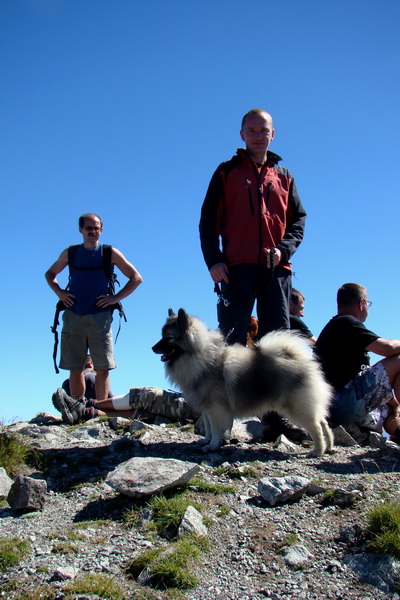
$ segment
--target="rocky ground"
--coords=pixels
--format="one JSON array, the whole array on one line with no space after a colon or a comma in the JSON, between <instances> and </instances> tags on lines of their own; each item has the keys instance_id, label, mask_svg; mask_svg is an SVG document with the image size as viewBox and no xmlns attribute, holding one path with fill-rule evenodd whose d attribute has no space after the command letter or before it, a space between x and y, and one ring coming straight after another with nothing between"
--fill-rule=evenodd
<instances>
[{"instance_id":1,"label":"rocky ground","mask_svg":"<svg viewBox=\"0 0 400 600\"><path fill-rule=\"evenodd\" d=\"M224 446L219 453L205 456L197 444L198 437L190 426L169 427L164 424L150 426L146 433L124 433L115 422L93 420L76 429L69 429L58 420L42 418L30 423L20 423L3 429L17 431L44 453L46 468L43 473L31 473L32 477L47 480L46 500L42 510L31 512L13 511L5 501L0 509L0 538L17 536L30 541L31 553L21 563L0 573L0 596L9 599L21 597L21 589L32 594L26 598L39 598L38 585L44 593L51 586L54 600L66 598L65 586L80 574L93 572L113 575L124 591L124 599L166 599L175 597L171 591L152 590L128 578L124 568L129 560L144 549L168 542L145 529L127 528L122 515L132 504L132 498L121 495L105 483L106 475L122 462L134 457L172 458L195 463L200 466L198 477L207 482L224 484L234 490L211 494L192 486L189 494L211 521L208 531L210 549L192 566L200 584L180 596L188 600L269 600L314 599L357 600L400 599L395 587L400 565L391 557L368 554L363 535L368 509L387 498L398 498L399 491L400 448L380 436L373 436L367 446L335 446L335 453L319 458L309 458L307 445L263 444L251 441L258 424L250 422L246 428L238 428L237 443ZM314 482L307 493L296 500L269 505L259 494L258 482L265 477L299 475ZM324 492L330 489L342 490L330 505ZM60 549L69 542L76 548L61 554ZM75 594L72 598L87 599L93 596ZM291 558L289 540L298 559Z\"/></svg>"}]
</instances>

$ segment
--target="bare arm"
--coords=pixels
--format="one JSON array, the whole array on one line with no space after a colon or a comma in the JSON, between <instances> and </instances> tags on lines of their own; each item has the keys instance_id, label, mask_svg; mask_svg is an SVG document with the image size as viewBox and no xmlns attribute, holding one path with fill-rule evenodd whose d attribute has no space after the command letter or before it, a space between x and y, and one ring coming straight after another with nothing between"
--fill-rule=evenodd
<instances>
[{"instance_id":1,"label":"bare arm","mask_svg":"<svg viewBox=\"0 0 400 600\"><path fill-rule=\"evenodd\" d=\"M56 277L68 264L68 248L61 253L61 254L55 263L47 270L45 274L45 278L48 284L53 291L64 304L65 306L69 307L73 305L75 299L74 295L67 291L61 288L57 281Z\"/></svg>"},{"instance_id":2,"label":"bare arm","mask_svg":"<svg viewBox=\"0 0 400 600\"><path fill-rule=\"evenodd\" d=\"M386 357L390 357L395 355L400 354L400 340L390 340L382 338L379 338L373 342L366 347L366 351L372 352L378 355Z\"/></svg>"},{"instance_id":3,"label":"bare arm","mask_svg":"<svg viewBox=\"0 0 400 600\"><path fill-rule=\"evenodd\" d=\"M142 282L143 280L140 274L130 262L125 257L120 251L115 248L112 248L112 253L111 262L118 267L118 268L128 279L127 283L120 289L118 293L113 296L103 295L98 296L97 301L97 305L102 308L109 306L118 302L130 295Z\"/></svg>"}]
</instances>

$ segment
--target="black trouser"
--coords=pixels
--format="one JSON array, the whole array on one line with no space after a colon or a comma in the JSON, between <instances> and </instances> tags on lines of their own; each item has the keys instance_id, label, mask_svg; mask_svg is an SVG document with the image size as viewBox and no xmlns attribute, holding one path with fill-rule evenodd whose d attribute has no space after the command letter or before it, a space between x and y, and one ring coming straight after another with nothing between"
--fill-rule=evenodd
<instances>
[{"instance_id":1,"label":"black trouser","mask_svg":"<svg viewBox=\"0 0 400 600\"><path fill-rule=\"evenodd\" d=\"M278 267L274 268L271 280L270 271L266 266L262 265L244 263L229 268L229 285L221 281L221 289L222 295L218 301L217 310L219 327L229 345L238 342L244 346L255 301L258 302L256 306L259 329L258 338L273 330L290 328L289 313L289 308L291 292L291 271Z\"/></svg>"}]
</instances>

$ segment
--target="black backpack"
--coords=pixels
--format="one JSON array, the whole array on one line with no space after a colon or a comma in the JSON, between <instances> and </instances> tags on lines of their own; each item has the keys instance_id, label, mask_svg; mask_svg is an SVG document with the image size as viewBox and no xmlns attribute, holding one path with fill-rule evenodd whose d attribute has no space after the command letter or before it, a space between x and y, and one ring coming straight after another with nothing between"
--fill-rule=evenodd
<instances>
[{"instance_id":1,"label":"black backpack","mask_svg":"<svg viewBox=\"0 0 400 600\"><path fill-rule=\"evenodd\" d=\"M102 267L75 267L73 264L77 251L80 245L73 245L68 248L69 281L65 289L69 288L72 269L83 270L93 270L103 268L106 276L109 281L108 291L109 295L115 295L115 283L120 284L114 271L114 267L111 262L112 248L109 244L102 244ZM54 339L53 360L56 373L59 374L59 369L57 365L57 352L59 340L57 329L59 322L59 315L66 308L63 302L60 299L57 304L53 324L50 329L54 335ZM121 327L121 319L123 318L126 323L127 319L123 308L121 302L118 302L110 307L113 311L118 310L120 319L119 320L119 325L115 340L116 343Z\"/></svg>"}]
</instances>

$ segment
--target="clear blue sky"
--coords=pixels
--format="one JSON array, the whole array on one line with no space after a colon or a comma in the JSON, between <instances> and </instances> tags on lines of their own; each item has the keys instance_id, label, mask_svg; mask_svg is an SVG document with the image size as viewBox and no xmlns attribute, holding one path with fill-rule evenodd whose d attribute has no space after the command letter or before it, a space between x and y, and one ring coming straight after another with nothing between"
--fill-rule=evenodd
<instances>
[{"instance_id":1,"label":"clear blue sky","mask_svg":"<svg viewBox=\"0 0 400 600\"><path fill-rule=\"evenodd\" d=\"M396 0L277 1L202 0L139 2L125 0L0 0L0 70L2 242L1 279L2 342L1 347L2 392L0 420L29 419L42 410L53 411L50 394L61 384L64 374L55 375L52 364L53 339L50 329L57 299L45 282L44 273L66 246L82 241L76 224L80 213L92 211L101 215L105 223L102 241L119 248L141 273L145 283L123 303L128 317L116 346L117 369L112 372L112 390L120 395L133 386L149 385L166 386L162 362L150 349L158 339L169 307L176 310L181 306L214 328L217 324L213 286L199 249L198 228L200 209L210 177L219 162L230 158L241 144L239 133L242 114L257 106L273 114L276 134L270 149L284 157L282 164L292 171L308 216L305 238L294 258L295 284L306 296L305 320L316 336L334 312L337 287L348 280L366 284L373 303L367 325L382 337L400 338L398 315L400 288L398 275L400 127L399 123L400 73L400 3Z\"/></svg>"}]
</instances>

